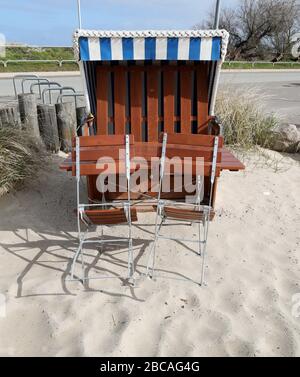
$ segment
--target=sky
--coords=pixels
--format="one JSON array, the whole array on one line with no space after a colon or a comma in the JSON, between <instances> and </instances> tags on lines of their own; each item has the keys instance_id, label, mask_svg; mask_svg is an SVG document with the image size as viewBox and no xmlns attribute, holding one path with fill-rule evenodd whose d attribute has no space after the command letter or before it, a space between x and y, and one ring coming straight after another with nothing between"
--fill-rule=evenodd
<instances>
[{"instance_id":1,"label":"sky","mask_svg":"<svg viewBox=\"0 0 300 377\"><path fill-rule=\"evenodd\" d=\"M82 16L82 28L87 29L119 30L162 29L189 29L207 17L207 13L215 5L215 0L81 0ZM72 42L72 33L78 28L77 5L77 0L0 0L0 33L4 34L7 42L15 42L43 46L70 46ZM223 4L227 5L235 3L239 0L222 0Z\"/></svg>"}]
</instances>

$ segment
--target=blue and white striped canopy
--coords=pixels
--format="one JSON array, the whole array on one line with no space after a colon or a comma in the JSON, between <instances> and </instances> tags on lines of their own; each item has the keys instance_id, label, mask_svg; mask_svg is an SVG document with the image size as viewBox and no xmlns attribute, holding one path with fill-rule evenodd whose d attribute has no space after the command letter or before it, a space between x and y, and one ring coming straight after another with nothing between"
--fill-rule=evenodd
<instances>
[{"instance_id":1,"label":"blue and white striped canopy","mask_svg":"<svg viewBox=\"0 0 300 377\"><path fill-rule=\"evenodd\" d=\"M171 32L157 32L153 31L145 32L106 32L84 31L80 30L75 35L75 49L79 61L116 61L145 60L165 60L219 61L224 59L226 52L228 37L228 33L222 30L214 31L193 31Z\"/></svg>"}]
</instances>

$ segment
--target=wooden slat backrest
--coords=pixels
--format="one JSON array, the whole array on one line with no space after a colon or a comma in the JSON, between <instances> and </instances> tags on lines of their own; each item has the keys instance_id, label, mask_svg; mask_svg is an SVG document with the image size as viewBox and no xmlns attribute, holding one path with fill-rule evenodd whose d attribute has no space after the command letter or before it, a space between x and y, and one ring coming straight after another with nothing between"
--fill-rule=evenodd
<instances>
[{"instance_id":1,"label":"wooden slat backrest","mask_svg":"<svg viewBox=\"0 0 300 377\"><path fill-rule=\"evenodd\" d=\"M168 144L175 144L188 146L192 146L213 147L214 145L215 140L215 136L209 135L202 135L190 134L192 135L184 134L168 134L167 139ZM223 137L219 137L219 148L222 148L224 143ZM160 134L159 138L161 142L164 134Z\"/></svg>"},{"instance_id":2,"label":"wooden slat backrest","mask_svg":"<svg viewBox=\"0 0 300 377\"><path fill-rule=\"evenodd\" d=\"M107 158L109 162L112 159L117 162L119 160L125 160L125 135L98 135L94 136L83 136L79 138L80 146L80 175L94 175L99 174L96 164L100 157L104 163L104 158ZM72 160L73 161L72 170L74 176L76 173L76 151L75 147L76 143L75 137L73 141ZM134 135L129 135L130 153L131 158L135 156L134 143Z\"/></svg>"},{"instance_id":3,"label":"wooden slat backrest","mask_svg":"<svg viewBox=\"0 0 300 377\"><path fill-rule=\"evenodd\" d=\"M175 125L179 122L179 127L176 132L190 134L194 132L201 133L206 133L210 119L208 112L208 62L200 62L195 64L177 65L173 64L135 65L98 65L97 70L97 135L109 135L109 123L113 123L113 134L125 133L126 123L130 124L131 133L135 136L136 141L157 141L159 133L159 123L162 123L163 130L169 134L175 133ZM180 89L176 97L176 76L178 76L178 85ZM113 109L113 113L109 115L109 109ZM197 123L196 130L193 123ZM110 96L110 87L113 92ZM178 112L175 100L178 104ZM145 80L142 79L145 73ZM145 97L145 104L142 103Z\"/></svg>"},{"instance_id":4,"label":"wooden slat backrest","mask_svg":"<svg viewBox=\"0 0 300 377\"><path fill-rule=\"evenodd\" d=\"M109 135L97 136L99 135L91 136L84 136L79 138L81 147L105 146L118 146L125 145L125 134L121 134L121 135L117 134L119 135ZM130 144L134 144L134 136L130 134L129 140ZM75 140L74 139L73 146L75 142Z\"/></svg>"},{"instance_id":5,"label":"wooden slat backrest","mask_svg":"<svg viewBox=\"0 0 300 377\"><path fill-rule=\"evenodd\" d=\"M197 158L203 158L204 167L203 174L210 177L213 158L215 139L215 137L210 135L202 135L170 134L167 138L166 156L168 159L179 158L182 160L182 164L184 164L184 158L191 158L192 167L193 175L196 170L197 162L196 164ZM222 156L223 138L219 136L219 141L217 159L217 164L221 162ZM220 166L217 166L217 177L220 173ZM160 140L162 140L163 134L160 135ZM186 163L190 163L187 160Z\"/></svg>"}]
</instances>

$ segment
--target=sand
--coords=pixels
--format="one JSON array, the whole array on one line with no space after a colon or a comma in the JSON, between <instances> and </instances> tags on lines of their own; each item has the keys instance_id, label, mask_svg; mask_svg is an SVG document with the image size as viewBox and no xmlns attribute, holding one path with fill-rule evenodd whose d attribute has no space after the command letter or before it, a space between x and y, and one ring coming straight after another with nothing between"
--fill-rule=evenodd
<instances>
[{"instance_id":1,"label":"sand","mask_svg":"<svg viewBox=\"0 0 300 377\"><path fill-rule=\"evenodd\" d=\"M76 246L76 221L73 211L75 204L75 182L70 176L58 170L59 158L54 158L49 169L21 190L0 198L0 322L0 356L13 356L300 356L300 321L293 296L300 293L299 253L300 249L300 172L299 157L275 154L271 166L254 166L252 161L247 163L247 173L223 173L218 189L217 216L210 228L206 274L207 286L202 288L190 282L177 280L183 278L199 279L201 261L191 248L175 242L161 241L158 250L157 268L160 276L153 280L141 278L135 288L124 285L120 279L94 280L84 287L78 282L66 281ZM90 275L104 272L111 275L126 273L126 245L106 247L101 257L97 250L87 249ZM139 214L139 226L134 228L135 259L138 275L144 272L153 234L154 214ZM172 225L165 231L170 234L196 236L196 228ZM105 228L105 234L115 237L127 231L124 227Z\"/></svg>"}]
</instances>

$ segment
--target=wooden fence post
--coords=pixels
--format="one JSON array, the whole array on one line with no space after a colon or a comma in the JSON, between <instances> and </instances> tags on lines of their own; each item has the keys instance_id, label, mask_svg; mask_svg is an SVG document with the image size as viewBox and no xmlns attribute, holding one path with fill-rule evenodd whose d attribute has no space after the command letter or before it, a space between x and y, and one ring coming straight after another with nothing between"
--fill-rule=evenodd
<instances>
[{"instance_id":1,"label":"wooden fence post","mask_svg":"<svg viewBox=\"0 0 300 377\"><path fill-rule=\"evenodd\" d=\"M60 147L59 142L58 129L56 116L55 107L50 105L38 105L37 107L38 119L38 123L41 136L44 143L47 149L53 152L58 152Z\"/></svg>"},{"instance_id":2,"label":"wooden fence post","mask_svg":"<svg viewBox=\"0 0 300 377\"><path fill-rule=\"evenodd\" d=\"M79 107L77 108L76 109L77 127L77 132L78 136L82 136L82 130L80 126L82 125L82 120L86 118L87 112L86 107Z\"/></svg>"},{"instance_id":3,"label":"wooden fence post","mask_svg":"<svg viewBox=\"0 0 300 377\"><path fill-rule=\"evenodd\" d=\"M6 127L8 124L8 118L6 108L1 108L0 111L0 127Z\"/></svg>"},{"instance_id":4,"label":"wooden fence post","mask_svg":"<svg viewBox=\"0 0 300 377\"><path fill-rule=\"evenodd\" d=\"M35 94L19 94L18 97L20 115L23 128L32 132L33 135L39 138L40 136L39 125L38 121L37 108L37 104Z\"/></svg>"},{"instance_id":5,"label":"wooden fence post","mask_svg":"<svg viewBox=\"0 0 300 377\"><path fill-rule=\"evenodd\" d=\"M77 123L76 120L76 113L75 106L73 102L66 102L62 103L57 103L55 106L57 119L58 131L60 142L60 149L68 154L72 149L72 139L76 134Z\"/></svg>"},{"instance_id":6,"label":"wooden fence post","mask_svg":"<svg viewBox=\"0 0 300 377\"><path fill-rule=\"evenodd\" d=\"M1 108L0 109L0 127L6 127L4 126L13 127L20 127L21 123L20 118L18 107L17 105L13 105L10 107L5 106Z\"/></svg>"}]
</instances>

